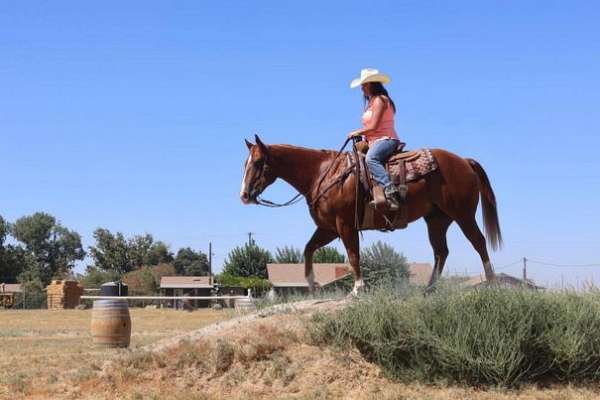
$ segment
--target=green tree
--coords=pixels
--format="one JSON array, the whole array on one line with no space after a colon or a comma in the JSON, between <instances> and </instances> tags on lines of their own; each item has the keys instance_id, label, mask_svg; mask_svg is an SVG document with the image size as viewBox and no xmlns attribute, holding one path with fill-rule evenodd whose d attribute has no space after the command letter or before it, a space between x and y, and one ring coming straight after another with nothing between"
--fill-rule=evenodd
<instances>
[{"instance_id":1,"label":"green tree","mask_svg":"<svg viewBox=\"0 0 600 400\"><path fill-rule=\"evenodd\" d=\"M269 251L261 248L253 242L242 247L236 247L229 253L225 262L223 272L228 273L234 276L250 277L253 276L261 278L267 278L267 270L266 265L273 261L272 257Z\"/></svg>"},{"instance_id":2,"label":"green tree","mask_svg":"<svg viewBox=\"0 0 600 400\"><path fill-rule=\"evenodd\" d=\"M153 236L150 234L145 234L143 235L137 235L128 240L128 256L134 267L137 268L144 265L155 266L164 263L168 263L173 261L173 255L169 250L168 246L164 242L158 241L155 242Z\"/></svg>"},{"instance_id":3,"label":"green tree","mask_svg":"<svg viewBox=\"0 0 600 400\"><path fill-rule=\"evenodd\" d=\"M10 226L9 225L1 215L0 217L0 249L2 249L4 245L6 238L8 235L10 230Z\"/></svg>"},{"instance_id":4,"label":"green tree","mask_svg":"<svg viewBox=\"0 0 600 400\"><path fill-rule=\"evenodd\" d=\"M336 249L335 247L326 246L319 249L314 253L313 258L313 263L345 263L345 256Z\"/></svg>"},{"instance_id":5,"label":"green tree","mask_svg":"<svg viewBox=\"0 0 600 400\"><path fill-rule=\"evenodd\" d=\"M161 276L168 276L176 274L173 266L169 264L161 264L157 266L144 266L128 273L123 276L123 280L129 287L130 294L137 295L154 295L159 293L160 289Z\"/></svg>"},{"instance_id":6,"label":"green tree","mask_svg":"<svg viewBox=\"0 0 600 400\"><path fill-rule=\"evenodd\" d=\"M157 281L153 273L151 266L143 266L124 275L123 278L123 282L129 286L129 292L133 295L153 295L158 294L160 285Z\"/></svg>"},{"instance_id":7,"label":"green tree","mask_svg":"<svg viewBox=\"0 0 600 400\"><path fill-rule=\"evenodd\" d=\"M20 275L26 271L32 270L36 270L38 266L34 256L29 252L20 246L6 245L0 252L0 278L0 282L15 282L19 280Z\"/></svg>"},{"instance_id":8,"label":"green tree","mask_svg":"<svg viewBox=\"0 0 600 400\"><path fill-rule=\"evenodd\" d=\"M219 284L223 286L236 286L241 287L252 290L253 295L257 295L259 296L269 291L272 287L272 285L268 279L256 277L256 276L247 277L235 276L226 272L224 272L215 276L215 281Z\"/></svg>"},{"instance_id":9,"label":"green tree","mask_svg":"<svg viewBox=\"0 0 600 400\"><path fill-rule=\"evenodd\" d=\"M10 226L0 215L0 283L5 282L13 282L22 271L22 269L15 265L11 252L11 245L4 245L9 232Z\"/></svg>"},{"instance_id":10,"label":"green tree","mask_svg":"<svg viewBox=\"0 0 600 400\"><path fill-rule=\"evenodd\" d=\"M44 285L48 284L54 276L67 276L74 266L76 261L81 260L85 257L85 252L82 247L80 235L60 225L52 215L39 212L29 216L19 218L11 227L11 231L14 238L24 244L26 250L34 256L39 270L39 278Z\"/></svg>"},{"instance_id":11,"label":"green tree","mask_svg":"<svg viewBox=\"0 0 600 400\"><path fill-rule=\"evenodd\" d=\"M174 260L173 253L169 249L168 245L161 241L155 241L152 245L146 257L145 265L150 265L155 266L161 264L168 263L172 263Z\"/></svg>"},{"instance_id":12,"label":"green tree","mask_svg":"<svg viewBox=\"0 0 600 400\"><path fill-rule=\"evenodd\" d=\"M129 260L132 265L134 269L138 268L144 265L148 265L148 261L149 257L154 241L153 236L149 234L145 234L143 235L136 235L132 238L128 240L127 247L127 253Z\"/></svg>"},{"instance_id":13,"label":"green tree","mask_svg":"<svg viewBox=\"0 0 600 400\"><path fill-rule=\"evenodd\" d=\"M15 308L27 308L31 309L44 308L46 305L47 294L43 291L46 286L39 277L35 275L37 271L33 269L25 272L18 278L21 283L21 288L22 292L17 303L15 304Z\"/></svg>"},{"instance_id":14,"label":"green tree","mask_svg":"<svg viewBox=\"0 0 600 400\"><path fill-rule=\"evenodd\" d=\"M209 271L208 256L201 251L196 252L189 247L179 249L173 262L176 272L181 275L192 276L199 276L208 275Z\"/></svg>"},{"instance_id":15,"label":"green tree","mask_svg":"<svg viewBox=\"0 0 600 400\"><path fill-rule=\"evenodd\" d=\"M360 257L361 271L365 281L369 286L396 285L406 283L409 276L407 259L402 255L396 252L393 247L380 241L377 241L369 247L363 250Z\"/></svg>"},{"instance_id":16,"label":"green tree","mask_svg":"<svg viewBox=\"0 0 600 400\"><path fill-rule=\"evenodd\" d=\"M99 288L103 284L109 282L116 281L120 279L120 275L116 271L110 270L103 270L93 265L91 265L86 267L85 274L78 276L77 280L79 280L85 288Z\"/></svg>"},{"instance_id":17,"label":"green tree","mask_svg":"<svg viewBox=\"0 0 600 400\"><path fill-rule=\"evenodd\" d=\"M288 247L287 245L282 248L277 248L276 250L275 261L278 263L300 263L304 261L303 255L301 251L293 246Z\"/></svg>"},{"instance_id":18,"label":"green tree","mask_svg":"<svg viewBox=\"0 0 600 400\"><path fill-rule=\"evenodd\" d=\"M36 261L32 254L18 245L6 244L6 240L10 232L10 224L0 216L0 282L11 283L23 280L26 282L28 277L34 274L39 283L37 286L44 287L40 279ZM27 270L28 274L24 274Z\"/></svg>"},{"instance_id":19,"label":"green tree","mask_svg":"<svg viewBox=\"0 0 600 400\"><path fill-rule=\"evenodd\" d=\"M95 230L93 235L97 243L89 248L90 254L94 261L94 265L104 271L115 271L120 276L134 269L134 263L130 260L128 252L128 244L122 233L118 232L114 235L108 229L99 228Z\"/></svg>"}]
</instances>

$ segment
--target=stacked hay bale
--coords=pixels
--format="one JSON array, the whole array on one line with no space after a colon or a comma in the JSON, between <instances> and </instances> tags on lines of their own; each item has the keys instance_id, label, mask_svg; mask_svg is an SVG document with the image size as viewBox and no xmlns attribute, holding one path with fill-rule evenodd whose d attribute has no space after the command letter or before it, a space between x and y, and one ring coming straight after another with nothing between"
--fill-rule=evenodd
<instances>
[{"instance_id":1,"label":"stacked hay bale","mask_svg":"<svg viewBox=\"0 0 600 400\"><path fill-rule=\"evenodd\" d=\"M47 299L48 309L69 309L77 307L79 304L81 295L83 294L83 288L77 281L63 280L53 280L47 288Z\"/></svg>"}]
</instances>

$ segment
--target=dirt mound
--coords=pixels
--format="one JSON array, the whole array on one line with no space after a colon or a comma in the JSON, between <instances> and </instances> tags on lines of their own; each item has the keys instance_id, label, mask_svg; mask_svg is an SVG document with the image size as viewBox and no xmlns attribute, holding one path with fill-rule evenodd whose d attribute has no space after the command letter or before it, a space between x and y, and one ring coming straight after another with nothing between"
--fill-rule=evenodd
<instances>
[{"instance_id":1,"label":"dirt mound","mask_svg":"<svg viewBox=\"0 0 600 400\"><path fill-rule=\"evenodd\" d=\"M299 302L292 305L282 305L223 322L174 338L153 345L114 360L94 376L73 384L64 394L70 398L177 399L421 399L550 399L557 398L592 399L598 397L593 391L576 389L571 387L542 391L534 388L516 392L479 391L472 388L440 387L398 383L387 378L377 366L368 362L354 349L341 349L323 348L312 343L306 329L308 320L315 311L327 312L345 306L346 301L320 301Z\"/></svg>"}]
</instances>

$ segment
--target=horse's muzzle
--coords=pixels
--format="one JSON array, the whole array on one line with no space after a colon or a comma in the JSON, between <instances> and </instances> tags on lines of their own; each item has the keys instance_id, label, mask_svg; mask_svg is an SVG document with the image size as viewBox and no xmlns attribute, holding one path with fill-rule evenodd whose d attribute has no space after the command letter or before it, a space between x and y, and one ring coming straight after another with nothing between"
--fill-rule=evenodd
<instances>
[{"instance_id":1,"label":"horse's muzzle","mask_svg":"<svg viewBox=\"0 0 600 400\"><path fill-rule=\"evenodd\" d=\"M240 198L243 204L257 204L256 197L258 196L254 195L251 195L249 192L245 191L240 194Z\"/></svg>"}]
</instances>

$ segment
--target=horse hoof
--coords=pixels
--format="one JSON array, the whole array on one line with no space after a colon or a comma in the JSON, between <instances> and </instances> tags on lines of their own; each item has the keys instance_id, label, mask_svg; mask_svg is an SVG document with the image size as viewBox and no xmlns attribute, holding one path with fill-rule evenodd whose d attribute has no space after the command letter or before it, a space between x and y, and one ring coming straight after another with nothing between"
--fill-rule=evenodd
<instances>
[{"instance_id":1,"label":"horse hoof","mask_svg":"<svg viewBox=\"0 0 600 400\"><path fill-rule=\"evenodd\" d=\"M429 286L425 288L423 295L426 296L433 294L437 290L436 287L437 286Z\"/></svg>"}]
</instances>

